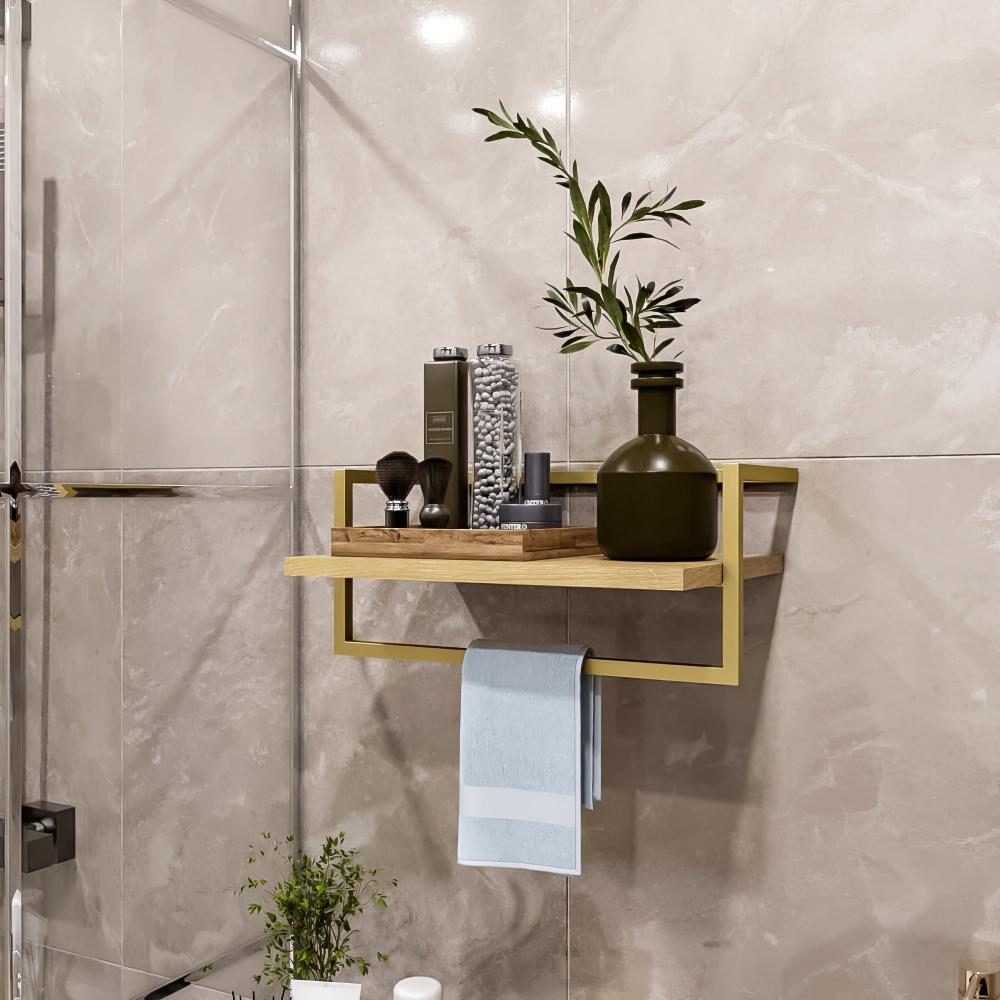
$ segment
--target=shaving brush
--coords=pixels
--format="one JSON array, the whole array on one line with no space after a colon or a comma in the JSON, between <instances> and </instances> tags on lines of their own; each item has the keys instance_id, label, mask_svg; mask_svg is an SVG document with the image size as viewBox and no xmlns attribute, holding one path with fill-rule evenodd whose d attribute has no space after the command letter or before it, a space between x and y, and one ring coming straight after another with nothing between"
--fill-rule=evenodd
<instances>
[{"instance_id":1,"label":"shaving brush","mask_svg":"<svg viewBox=\"0 0 1000 1000\"><path fill-rule=\"evenodd\" d=\"M444 503L453 467L451 461L436 456L421 461L417 467L417 475L424 498L424 505L419 514L419 519L422 526L428 528L446 528L450 519L450 510Z\"/></svg>"},{"instance_id":2,"label":"shaving brush","mask_svg":"<svg viewBox=\"0 0 1000 1000\"><path fill-rule=\"evenodd\" d=\"M395 450L379 459L375 466L377 481L387 499L385 510L385 526L392 528L407 528L409 521L409 507L407 498L416 481L418 464L417 459L408 453Z\"/></svg>"}]
</instances>

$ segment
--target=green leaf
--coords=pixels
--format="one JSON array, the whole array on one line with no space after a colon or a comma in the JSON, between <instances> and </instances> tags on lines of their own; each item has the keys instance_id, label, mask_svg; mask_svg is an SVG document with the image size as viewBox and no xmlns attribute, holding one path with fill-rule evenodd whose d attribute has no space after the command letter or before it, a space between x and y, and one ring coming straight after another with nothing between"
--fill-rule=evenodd
<instances>
[{"instance_id":1,"label":"green leaf","mask_svg":"<svg viewBox=\"0 0 1000 1000\"><path fill-rule=\"evenodd\" d=\"M593 187L590 195L587 207L588 211L588 215L591 221L593 220L595 212L599 199L599 194L598 187L600 186L600 182Z\"/></svg>"},{"instance_id":2,"label":"green leaf","mask_svg":"<svg viewBox=\"0 0 1000 1000\"><path fill-rule=\"evenodd\" d=\"M651 355L651 359L655 358L655 357L667 347L674 342L674 338L669 338L657 346L654 350Z\"/></svg>"},{"instance_id":3,"label":"green leaf","mask_svg":"<svg viewBox=\"0 0 1000 1000\"><path fill-rule=\"evenodd\" d=\"M598 259L602 269L607 259L610 246L610 237L612 222L612 212L609 194L603 182L599 181L595 187L599 200L598 229Z\"/></svg>"},{"instance_id":4,"label":"green leaf","mask_svg":"<svg viewBox=\"0 0 1000 1000\"><path fill-rule=\"evenodd\" d=\"M657 236L653 234L645 232L627 234L623 236L616 237L615 242L620 241L647 239L652 239L667 243L677 249L681 249L675 243L663 237Z\"/></svg>"},{"instance_id":5,"label":"green leaf","mask_svg":"<svg viewBox=\"0 0 1000 1000\"><path fill-rule=\"evenodd\" d=\"M675 212L689 210L701 207L706 204L704 200L697 199L693 200L687 201L675 206L673 206L671 210Z\"/></svg>"},{"instance_id":6,"label":"green leaf","mask_svg":"<svg viewBox=\"0 0 1000 1000\"><path fill-rule=\"evenodd\" d=\"M632 192L627 192L623 197L621 204L620 216L624 217L630 203L632 199Z\"/></svg>"},{"instance_id":7,"label":"green leaf","mask_svg":"<svg viewBox=\"0 0 1000 1000\"><path fill-rule=\"evenodd\" d=\"M666 222L670 227L674 221L678 221L690 226L690 221L683 216L673 211L657 211L650 214Z\"/></svg>"},{"instance_id":8,"label":"green leaf","mask_svg":"<svg viewBox=\"0 0 1000 1000\"><path fill-rule=\"evenodd\" d=\"M621 344L615 344L605 347L607 351L615 354L630 357L633 355Z\"/></svg>"},{"instance_id":9,"label":"green leaf","mask_svg":"<svg viewBox=\"0 0 1000 1000\"><path fill-rule=\"evenodd\" d=\"M574 178L572 182L569 186L572 207L574 215L581 224L585 224L589 226L589 216L578 181Z\"/></svg>"},{"instance_id":10,"label":"green leaf","mask_svg":"<svg viewBox=\"0 0 1000 1000\"><path fill-rule=\"evenodd\" d=\"M601 269L603 269L605 263L609 252L611 241L611 219L601 210L598 217L598 242L597 249L598 261Z\"/></svg>"},{"instance_id":11,"label":"green leaf","mask_svg":"<svg viewBox=\"0 0 1000 1000\"><path fill-rule=\"evenodd\" d=\"M572 344L568 343L564 344L560 349L560 354L567 354L576 353L592 345L596 341L592 340L583 340Z\"/></svg>"},{"instance_id":12,"label":"green leaf","mask_svg":"<svg viewBox=\"0 0 1000 1000\"><path fill-rule=\"evenodd\" d=\"M650 300L650 306L654 306L674 296L683 290L683 286L678 284L670 287L664 292Z\"/></svg>"},{"instance_id":13,"label":"green leaf","mask_svg":"<svg viewBox=\"0 0 1000 1000\"><path fill-rule=\"evenodd\" d=\"M668 313L683 312L702 301L698 298L689 298L677 300L659 307L658 311Z\"/></svg>"},{"instance_id":14,"label":"green leaf","mask_svg":"<svg viewBox=\"0 0 1000 1000\"><path fill-rule=\"evenodd\" d=\"M627 321L622 324L622 333L628 347L633 351L641 356L646 357L645 347L643 342L642 335L637 328Z\"/></svg>"},{"instance_id":15,"label":"green leaf","mask_svg":"<svg viewBox=\"0 0 1000 1000\"><path fill-rule=\"evenodd\" d=\"M491 142L507 138L521 138L520 133L516 132L517 131L504 130L492 134L484 139L484 142Z\"/></svg>"},{"instance_id":16,"label":"green leaf","mask_svg":"<svg viewBox=\"0 0 1000 1000\"><path fill-rule=\"evenodd\" d=\"M602 285L601 292L601 301L605 311L616 328L620 328L623 321L623 313L613 292L607 285Z\"/></svg>"},{"instance_id":17,"label":"green leaf","mask_svg":"<svg viewBox=\"0 0 1000 1000\"><path fill-rule=\"evenodd\" d=\"M576 292L577 295L582 295L596 303L600 306L604 304L599 292L595 292L593 288L591 288L586 285L568 285L566 290L570 292Z\"/></svg>"},{"instance_id":18,"label":"green leaf","mask_svg":"<svg viewBox=\"0 0 1000 1000\"><path fill-rule=\"evenodd\" d=\"M509 128L509 123L494 112L484 108L472 108L474 113L484 116L493 124L502 128Z\"/></svg>"},{"instance_id":19,"label":"green leaf","mask_svg":"<svg viewBox=\"0 0 1000 1000\"><path fill-rule=\"evenodd\" d=\"M636 315L641 313L648 298L648 291L647 286L640 284L637 291L635 308L634 311Z\"/></svg>"},{"instance_id":20,"label":"green leaf","mask_svg":"<svg viewBox=\"0 0 1000 1000\"><path fill-rule=\"evenodd\" d=\"M620 256L620 251L619 249L612 260L608 275L608 281L609 285L614 286L617 267Z\"/></svg>"}]
</instances>

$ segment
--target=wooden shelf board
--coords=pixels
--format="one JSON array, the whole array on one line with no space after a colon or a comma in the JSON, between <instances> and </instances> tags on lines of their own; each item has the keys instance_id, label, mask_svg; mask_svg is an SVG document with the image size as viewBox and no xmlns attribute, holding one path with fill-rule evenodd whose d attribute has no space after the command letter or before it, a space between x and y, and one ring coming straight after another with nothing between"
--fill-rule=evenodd
<instances>
[{"instance_id":1,"label":"wooden shelf board","mask_svg":"<svg viewBox=\"0 0 1000 1000\"><path fill-rule=\"evenodd\" d=\"M343 579L376 579L433 582L660 591L682 591L721 586L723 578L722 560L717 558L695 562L633 562L609 560L600 554L531 562L504 562L481 560L333 556L292 556L285 559L285 574L289 576ZM781 574L784 560L781 554L746 555L744 562L744 579Z\"/></svg>"}]
</instances>

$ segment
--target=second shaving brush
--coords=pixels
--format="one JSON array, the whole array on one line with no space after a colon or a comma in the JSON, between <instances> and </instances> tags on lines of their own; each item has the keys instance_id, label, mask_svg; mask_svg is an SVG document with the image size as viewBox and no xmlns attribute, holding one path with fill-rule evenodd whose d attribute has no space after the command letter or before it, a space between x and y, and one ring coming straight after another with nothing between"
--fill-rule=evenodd
<instances>
[{"instance_id":1,"label":"second shaving brush","mask_svg":"<svg viewBox=\"0 0 1000 1000\"><path fill-rule=\"evenodd\" d=\"M417 467L417 475L424 497L424 505L419 514L419 519L422 526L428 528L446 528L450 520L450 509L444 504L453 467L451 461L438 457L431 457L420 462Z\"/></svg>"},{"instance_id":2,"label":"second shaving brush","mask_svg":"<svg viewBox=\"0 0 1000 1000\"><path fill-rule=\"evenodd\" d=\"M385 509L385 526L392 528L407 528L409 523L409 507L407 498L416 482L418 461L415 457L406 452L394 451L384 456L375 463L376 480L387 498Z\"/></svg>"}]
</instances>

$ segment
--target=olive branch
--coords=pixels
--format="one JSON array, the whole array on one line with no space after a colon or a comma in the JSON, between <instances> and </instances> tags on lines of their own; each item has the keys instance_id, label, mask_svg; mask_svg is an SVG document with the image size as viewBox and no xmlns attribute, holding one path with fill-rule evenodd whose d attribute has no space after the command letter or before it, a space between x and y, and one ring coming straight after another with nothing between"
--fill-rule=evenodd
<instances>
[{"instance_id":1,"label":"olive branch","mask_svg":"<svg viewBox=\"0 0 1000 1000\"><path fill-rule=\"evenodd\" d=\"M486 143L510 138L529 141L539 160L556 170L555 182L569 191L572 213L572 232L566 234L577 246L596 278L595 286L575 284L567 277L563 288L548 283L544 300L557 312L559 325L539 328L562 340L561 354L575 353L603 341L613 341L605 347L611 353L627 356L634 361L650 361L675 342L673 335L660 339L662 333L683 326L678 317L701 300L697 298L678 298L684 287L676 280L660 285L635 278L635 287L619 286L617 271L621 253L620 242L654 239L679 249L673 241L649 231L651 225L673 227L674 223L690 224L684 213L705 205L703 200L688 200L670 206L676 187L654 202L651 190L634 199L632 191L623 195L616 220L607 186L599 180L585 199L575 159L569 169L549 129L538 129L529 118L510 114L501 100L499 113L483 108L472 109L501 130L486 137Z\"/></svg>"}]
</instances>

